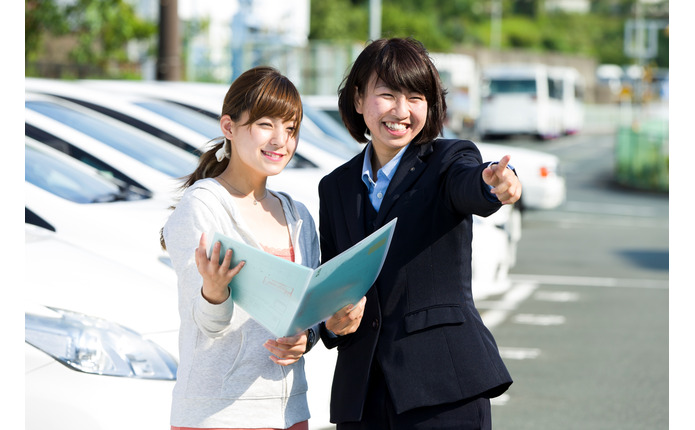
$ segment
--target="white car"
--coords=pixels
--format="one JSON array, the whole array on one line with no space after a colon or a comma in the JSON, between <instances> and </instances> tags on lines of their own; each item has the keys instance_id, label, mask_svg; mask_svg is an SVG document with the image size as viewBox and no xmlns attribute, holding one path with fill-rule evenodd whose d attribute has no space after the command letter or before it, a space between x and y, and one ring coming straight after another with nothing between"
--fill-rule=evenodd
<instances>
[{"instance_id":1,"label":"white car","mask_svg":"<svg viewBox=\"0 0 695 430\"><path fill-rule=\"evenodd\" d=\"M219 121L208 115L204 115L169 101L148 98L136 95L128 96L123 93L113 93L109 90L98 90L73 83L57 83L54 88L47 84L47 80L29 80L32 89L44 91L51 94L44 97L62 97L61 103L87 115L107 116L109 120L119 122L119 126L129 129L133 128L142 133L149 133L160 138L162 142L168 142L173 152L186 151L191 155L199 153L211 139L220 135ZM318 217L318 181L331 170L342 163L343 159L331 151L322 148L315 142L321 139L310 134L303 127L296 153L289 165L281 174L269 178L268 183L271 189L290 192L294 198L316 209L311 214ZM193 167L190 170L177 176L183 176L193 171ZM214 100L208 96L204 100ZM149 115L144 115L142 111L147 111ZM222 87L215 86L218 90Z\"/></svg>"},{"instance_id":2,"label":"white car","mask_svg":"<svg viewBox=\"0 0 695 430\"><path fill-rule=\"evenodd\" d=\"M304 96L303 101L315 109L323 111L325 113L335 121L340 124L343 124L338 105L338 96L326 95L313 95L309 96Z\"/></svg>"},{"instance_id":3,"label":"white car","mask_svg":"<svg viewBox=\"0 0 695 430\"><path fill-rule=\"evenodd\" d=\"M192 172L197 165L198 157L168 144L136 129L125 127L122 123L70 102L53 97L25 92L25 135L62 151L112 176L141 188L153 194L172 195L180 185L178 179Z\"/></svg>"},{"instance_id":4,"label":"white car","mask_svg":"<svg viewBox=\"0 0 695 430\"><path fill-rule=\"evenodd\" d=\"M176 277L167 255L161 248L159 241L159 232L166 221L169 203L158 198L143 198L140 194L120 188L105 178L96 170L52 148L25 138L25 179L24 192L27 217L36 224L46 226L87 249L98 252L134 269L157 277L169 286L172 292L176 292Z\"/></svg>"},{"instance_id":5,"label":"white car","mask_svg":"<svg viewBox=\"0 0 695 430\"><path fill-rule=\"evenodd\" d=\"M217 123L225 96L230 86L224 84L189 82L154 81L92 80L83 80L78 82L80 86L95 89L113 94L128 94L134 99L134 103L158 113L163 116L182 122L194 129L196 125L179 115L181 111L176 111L168 105L175 104L181 107L201 113L210 117ZM337 126L326 113L303 102L304 112L300 134L300 139L305 140L310 144L343 158L350 157L361 150L361 145L355 141L343 127ZM136 101L137 97L148 97L149 101Z\"/></svg>"},{"instance_id":6,"label":"white car","mask_svg":"<svg viewBox=\"0 0 695 430\"><path fill-rule=\"evenodd\" d=\"M566 189L565 178L561 175L559 158L555 155L540 151L524 148L488 143L476 143L485 161L498 161L506 154L511 156L510 164L514 166L522 185L522 197L518 204L523 209L554 209L561 205L566 200Z\"/></svg>"},{"instance_id":7,"label":"white car","mask_svg":"<svg viewBox=\"0 0 695 430\"><path fill-rule=\"evenodd\" d=\"M156 278L147 276L63 239L60 235L41 228L25 224L26 269L24 275L23 294L25 298L25 358L24 383L25 429L34 430L49 428L57 430L107 430L168 428L171 398L177 367L178 316L176 291Z\"/></svg>"}]
</instances>

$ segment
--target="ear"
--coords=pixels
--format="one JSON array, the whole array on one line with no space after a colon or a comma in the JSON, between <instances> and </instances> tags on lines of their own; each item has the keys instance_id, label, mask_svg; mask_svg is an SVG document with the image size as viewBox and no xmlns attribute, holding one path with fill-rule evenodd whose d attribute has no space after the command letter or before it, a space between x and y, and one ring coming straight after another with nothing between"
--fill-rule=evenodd
<instances>
[{"instance_id":1,"label":"ear","mask_svg":"<svg viewBox=\"0 0 695 430\"><path fill-rule=\"evenodd\" d=\"M362 107L362 100L361 95L357 86L355 86L354 99L354 106L357 113L362 114L363 114Z\"/></svg>"},{"instance_id":2,"label":"ear","mask_svg":"<svg viewBox=\"0 0 695 430\"><path fill-rule=\"evenodd\" d=\"M232 131L234 127L235 123L234 122L229 115L223 115L220 119L220 126L223 134L226 138L231 140L232 138Z\"/></svg>"}]
</instances>

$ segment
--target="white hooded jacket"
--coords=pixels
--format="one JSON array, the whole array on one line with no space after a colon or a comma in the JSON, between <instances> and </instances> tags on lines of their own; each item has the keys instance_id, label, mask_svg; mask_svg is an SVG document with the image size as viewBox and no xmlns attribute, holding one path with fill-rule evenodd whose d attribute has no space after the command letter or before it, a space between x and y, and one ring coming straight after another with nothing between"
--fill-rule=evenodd
<instances>
[{"instance_id":1,"label":"white hooded jacket","mask_svg":"<svg viewBox=\"0 0 695 430\"><path fill-rule=\"evenodd\" d=\"M210 304L201 295L202 279L196 267L194 254L202 233L218 232L261 249L260 245L241 217L234 200L222 185L211 177L198 181L187 189L166 223L163 232L166 246L178 278L179 310L181 321L179 337L180 362L172 402L171 425L183 427L251 428L256 427L287 428L298 422L310 419L306 395L307 388L303 358L290 366L280 366L269 359L270 352L263 347L263 343L274 336L229 299L221 304ZM270 191L282 204L294 249L296 262L315 269L319 263L319 246L314 222L307 208L284 193Z\"/></svg>"}]
</instances>

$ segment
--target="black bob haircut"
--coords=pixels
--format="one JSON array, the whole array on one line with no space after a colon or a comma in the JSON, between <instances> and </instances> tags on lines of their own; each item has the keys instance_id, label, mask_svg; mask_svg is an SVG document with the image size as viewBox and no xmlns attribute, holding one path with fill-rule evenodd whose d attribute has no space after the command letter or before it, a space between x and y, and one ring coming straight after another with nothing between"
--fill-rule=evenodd
<instances>
[{"instance_id":1,"label":"black bob haircut","mask_svg":"<svg viewBox=\"0 0 695 430\"><path fill-rule=\"evenodd\" d=\"M355 61L348 75L343 81L339 94L338 105L342 120L350 133L358 142L364 143L369 140L364 134L368 131L362 115L355 111L355 97L365 94L366 86L374 74L391 88L423 94L428 104L427 118L424 128L415 138L413 143L417 144L433 140L442 134L446 113L446 91L442 86L438 72L423 44L412 38L377 39L367 45Z\"/></svg>"}]
</instances>

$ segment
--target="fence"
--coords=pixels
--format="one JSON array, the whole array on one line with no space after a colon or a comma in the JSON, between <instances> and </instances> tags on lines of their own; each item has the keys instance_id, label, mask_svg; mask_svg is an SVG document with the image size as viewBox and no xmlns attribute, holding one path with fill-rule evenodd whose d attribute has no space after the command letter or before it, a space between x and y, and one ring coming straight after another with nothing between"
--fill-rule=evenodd
<instances>
[{"instance_id":1,"label":"fence","mask_svg":"<svg viewBox=\"0 0 695 430\"><path fill-rule=\"evenodd\" d=\"M619 126L617 135L615 177L617 182L623 185L635 188L656 191L669 191L669 132L668 119L652 118L636 122L632 125L623 125Z\"/></svg>"}]
</instances>

